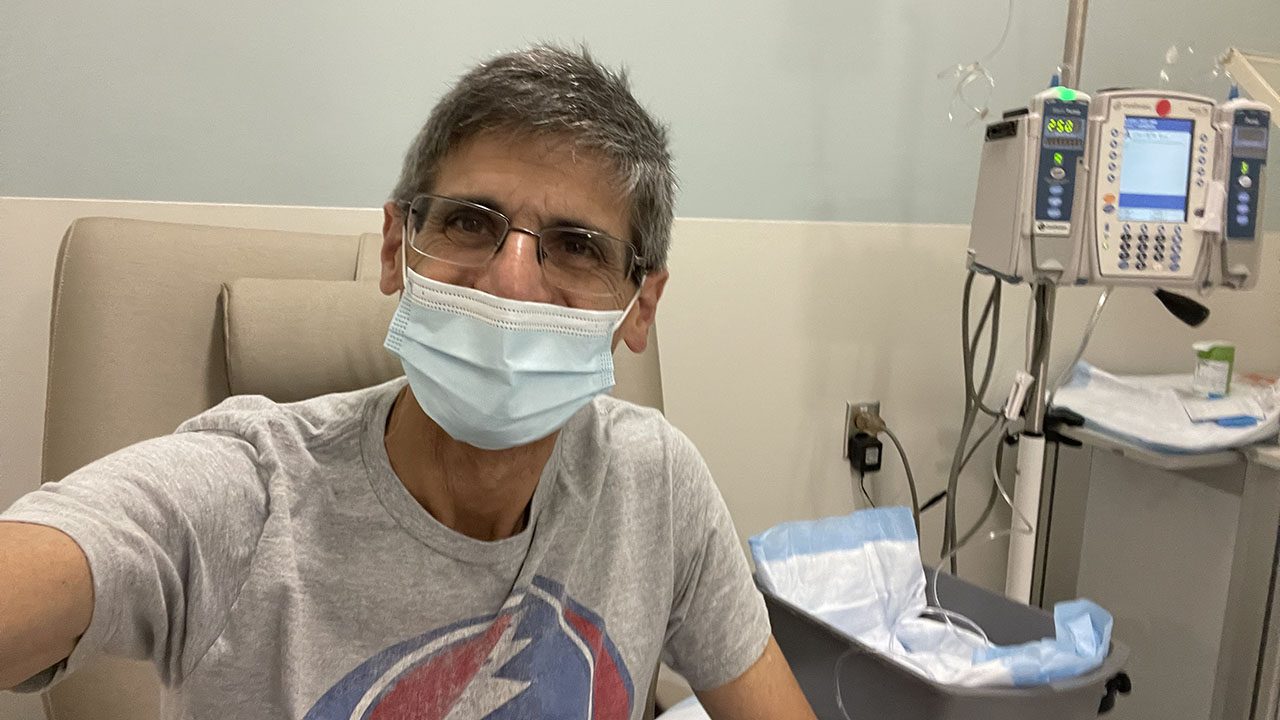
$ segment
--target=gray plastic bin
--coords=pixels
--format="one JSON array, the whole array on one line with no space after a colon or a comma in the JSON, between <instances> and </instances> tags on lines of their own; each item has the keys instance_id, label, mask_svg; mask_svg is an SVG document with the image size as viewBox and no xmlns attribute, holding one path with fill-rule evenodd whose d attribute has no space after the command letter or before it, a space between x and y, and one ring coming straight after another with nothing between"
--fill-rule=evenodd
<instances>
[{"instance_id":1,"label":"gray plastic bin","mask_svg":"<svg viewBox=\"0 0 1280 720\"><path fill-rule=\"evenodd\" d=\"M925 678L888 659L870 651L858 641L762 588L775 637L819 720L844 720L836 700L834 671L838 658L853 645L868 651L851 653L840 666L842 698L850 720L1087 720L1098 717L1104 696L1115 694L1108 682L1120 674L1129 650L1113 640L1108 657L1099 669L1078 678L1030 688L971 688L942 685ZM1040 609L1020 604L944 573L939 576L939 601L946 607L966 615L980 625L995 644L1015 644L1053 636L1055 631L1052 615ZM932 570L926 568L926 577L932 582Z\"/></svg>"}]
</instances>

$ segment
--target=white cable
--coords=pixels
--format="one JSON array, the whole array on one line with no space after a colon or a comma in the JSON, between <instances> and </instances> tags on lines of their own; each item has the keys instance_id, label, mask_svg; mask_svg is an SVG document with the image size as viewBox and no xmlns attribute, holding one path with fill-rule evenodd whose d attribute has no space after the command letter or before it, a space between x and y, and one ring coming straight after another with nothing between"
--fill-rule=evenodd
<instances>
[{"instance_id":1,"label":"white cable","mask_svg":"<svg viewBox=\"0 0 1280 720\"><path fill-rule=\"evenodd\" d=\"M1113 290L1113 286L1106 286L1100 295L1094 310L1087 324L1083 335L1076 352L1070 362L1061 372L1049 390L1047 397L1046 408L1052 407L1053 402L1057 392L1069 379L1076 365L1083 356L1093 333Z\"/></svg>"}]
</instances>

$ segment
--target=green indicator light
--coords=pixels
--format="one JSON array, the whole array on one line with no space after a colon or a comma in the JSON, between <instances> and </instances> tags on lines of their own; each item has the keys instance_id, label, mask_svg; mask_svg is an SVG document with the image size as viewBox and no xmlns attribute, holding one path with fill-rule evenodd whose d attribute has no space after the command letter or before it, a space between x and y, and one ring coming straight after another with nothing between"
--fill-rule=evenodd
<instances>
[{"instance_id":1,"label":"green indicator light","mask_svg":"<svg viewBox=\"0 0 1280 720\"><path fill-rule=\"evenodd\" d=\"M1055 164L1059 166L1063 165L1064 159L1063 153L1058 152L1053 153L1053 160Z\"/></svg>"},{"instance_id":2,"label":"green indicator light","mask_svg":"<svg viewBox=\"0 0 1280 720\"><path fill-rule=\"evenodd\" d=\"M1241 174L1249 174L1249 163L1242 161L1240 165L1240 170Z\"/></svg>"},{"instance_id":3,"label":"green indicator light","mask_svg":"<svg viewBox=\"0 0 1280 720\"><path fill-rule=\"evenodd\" d=\"M1057 89L1059 98L1064 101L1075 101L1077 97L1077 92L1070 88L1059 86Z\"/></svg>"}]
</instances>

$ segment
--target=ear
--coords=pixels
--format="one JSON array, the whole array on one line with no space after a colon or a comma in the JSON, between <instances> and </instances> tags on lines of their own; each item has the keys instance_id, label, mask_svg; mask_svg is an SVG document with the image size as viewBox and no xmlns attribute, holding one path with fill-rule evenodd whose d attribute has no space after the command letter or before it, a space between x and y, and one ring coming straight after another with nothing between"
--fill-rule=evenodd
<instances>
[{"instance_id":1,"label":"ear","mask_svg":"<svg viewBox=\"0 0 1280 720\"><path fill-rule=\"evenodd\" d=\"M383 206L384 214L384 221L382 232L384 240L380 253L380 290L388 296L403 290L403 278L401 270L401 244L403 240L404 216L394 202L389 201Z\"/></svg>"},{"instance_id":2,"label":"ear","mask_svg":"<svg viewBox=\"0 0 1280 720\"><path fill-rule=\"evenodd\" d=\"M649 332L656 318L656 309L669 277L669 271L665 269L646 275L638 297L628 316L624 321L618 332L618 337L625 342L632 352L641 353L646 349Z\"/></svg>"}]
</instances>

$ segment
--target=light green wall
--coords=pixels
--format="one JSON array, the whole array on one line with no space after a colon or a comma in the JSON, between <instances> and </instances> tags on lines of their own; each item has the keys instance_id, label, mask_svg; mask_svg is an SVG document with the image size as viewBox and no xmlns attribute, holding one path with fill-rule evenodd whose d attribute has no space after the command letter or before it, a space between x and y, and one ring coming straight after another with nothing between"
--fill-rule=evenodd
<instances>
[{"instance_id":1,"label":"light green wall","mask_svg":"<svg viewBox=\"0 0 1280 720\"><path fill-rule=\"evenodd\" d=\"M443 89L474 60L536 39L586 40L605 61L629 65L638 96L672 126L683 191L678 211L685 216L787 219L966 222L971 211L981 125L948 124L945 115L952 85L935 78L941 68L985 54L1002 30L1005 0L901 0L686 2L424 2L324 0L294 3L239 0L191 2L4 0L0 14L0 195L20 195L355 206L377 205L385 198L411 136ZM1189 89L1220 94L1226 87L1205 82L1212 56L1228 45L1280 52L1280 4L1272 0L1093 0L1082 86L1155 84L1165 48L1174 41L1197 48L1193 64L1178 67ZM990 65L998 83L991 106L996 112L1016 105L1044 85L1061 55L1067 0L1017 0L1012 37Z\"/></svg>"}]
</instances>

